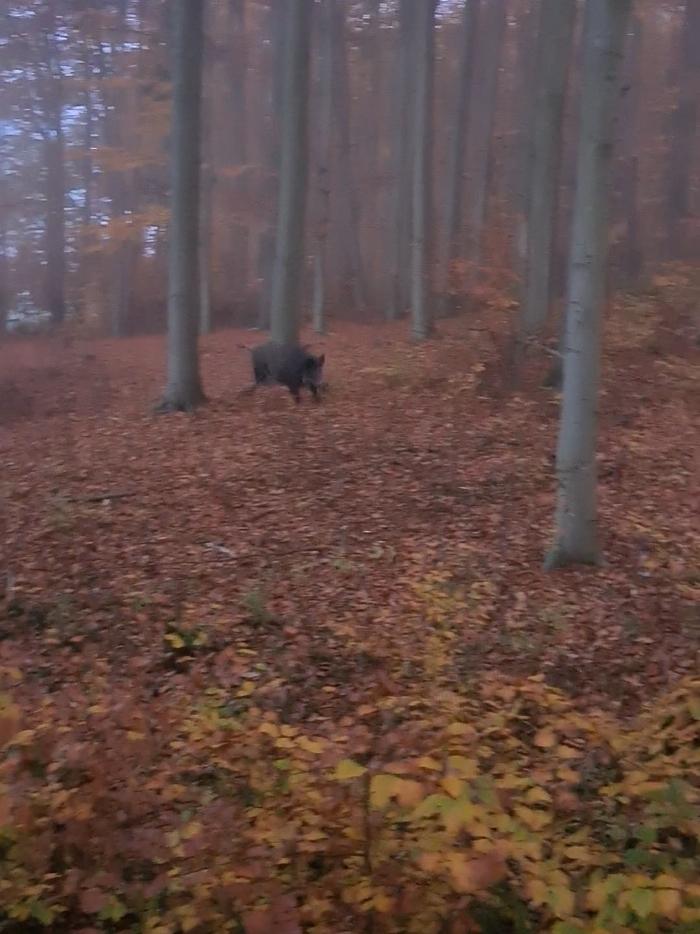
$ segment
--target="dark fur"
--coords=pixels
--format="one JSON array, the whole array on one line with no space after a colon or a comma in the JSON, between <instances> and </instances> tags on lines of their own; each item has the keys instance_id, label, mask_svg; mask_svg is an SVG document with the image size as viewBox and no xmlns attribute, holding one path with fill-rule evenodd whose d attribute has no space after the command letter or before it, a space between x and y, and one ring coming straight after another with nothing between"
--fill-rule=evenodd
<instances>
[{"instance_id":1,"label":"dark fur","mask_svg":"<svg viewBox=\"0 0 700 934\"><path fill-rule=\"evenodd\" d=\"M278 343L271 341L251 349L255 385L276 383L287 387L297 403L300 403L300 394L302 387L306 387L312 394L315 401L319 401L319 390L322 384L325 355L315 356L305 348L298 345Z\"/></svg>"}]
</instances>

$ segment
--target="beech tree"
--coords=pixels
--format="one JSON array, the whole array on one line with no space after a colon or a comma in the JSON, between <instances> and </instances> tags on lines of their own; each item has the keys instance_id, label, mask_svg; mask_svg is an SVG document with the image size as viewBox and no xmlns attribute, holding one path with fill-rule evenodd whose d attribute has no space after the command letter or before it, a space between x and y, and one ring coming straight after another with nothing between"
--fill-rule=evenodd
<instances>
[{"instance_id":1,"label":"beech tree","mask_svg":"<svg viewBox=\"0 0 700 934\"><path fill-rule=\"evenodd\" d=\"M576 12L576 0L542 0L538 33L532 131L530 135L531 145L528 162L529 175L527 193L526 259L520 329L523 336L532 335L543 327L550 306L551 284L551 264L561 156L564 100Z\"/></svg>"},{"instance_id":2,"label":"beech tree","mask_svg":"<svg viewBox=\"0 0 700 934\"><path fill-rule=\"evenodd\" d=\"M205 400L200 378L198 344L200 289L199 271L200 179L200 135L202 40L204 3L187 0L173 0L173 105L171 139L171 219L169 241L167 386L158 410L162 412L173 411L190 411Z\"/></svg>"},{"instance_id":3,"label":"beech tree","mask_svg":"<svg viewBox=\"0 0 700 934\"><path fill-rule=\"evenodd\" d=\"M558 487L555 540L545 562L549 569L573 563L597 564L600 559L597 525L597 484L596 461L597 417L601 347L601 313L604 299L607 244L607 206L613 143L613 117L618 88L618 74L631 0L586 0L583 39L583 68L578 141L575 201L573 214L563 357L563 393L556 461Z\"/></svg>"},{"instance_id":4,"label":"beech tree","mask_svg":"<svg viewBox=\"0 0 700 934\"><path fill-rule=\"evenodd\" d=\"M300 307L307 180L308 146L307 132L308 110L310 28L312 0L289 0L285 18L286 25L282 114L280 179L275 262L272 287L271 328L272 338L281 343L297 342L300 325Z\"/></svg>"},{"instance_id":5,"label":"beech tree","mask_svg":"<svg viewBox=\"0 0 700 934\"><path fill-rule=\"evenodd\" d=\"M432 160L433 134L432 130L434 43L434 17L436 0L415 0L416 60L416 79L413 124L413 169L411 287L412 332L415 339L423 340L432 332L431 284L431 258Z\"/></svg>"}]
</instances>

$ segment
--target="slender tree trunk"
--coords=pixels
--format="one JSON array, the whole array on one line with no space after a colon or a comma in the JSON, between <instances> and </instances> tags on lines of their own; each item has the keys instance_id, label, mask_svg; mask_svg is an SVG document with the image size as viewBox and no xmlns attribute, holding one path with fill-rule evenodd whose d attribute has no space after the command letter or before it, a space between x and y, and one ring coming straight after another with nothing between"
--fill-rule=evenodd
<instances>
[{"instance_id":1,"label":"slender tree trunk","mask_svg":"<svg viewBox=\"0 0 700 934\"><path fill-rule=\"evenodd\" d=\"M562 149L563 112L576 13L576 0L542 0L537 48L537 69L534 92L533 124L529 162L527 205L526 263L520 324L521 337L531 336L542 329L547 319L551 300L551 267Z\"/></svg>"},{"instance_id":2,"label":"slender tree trunk","mask_svg":"<svg viewBox=\"0 0 700 934\"><path fill-rule=\"evenodd\" d=\"M85 82L84 99L85 116L84 139L84 153L82 163L85 196L83 208L83 224L86 230L91 225L92 219L93 162L92 155L93 129L94 123L92 93L92 56L88 40L85 44L84 78Z\"/></svg>"},{"instance_id":3,"label":"slender tree trunk","mask_svg":"<svg viewBox=\"0 0 700 934\"><path fill-rule=\"evenodd\" d=\"M639 112L640 106L640 75L643 29L642 18L637 15L632 18L627 39L623 66L621 127L620 140L621 153L618 162L618 217L623 230L620 259L622 278L625 288L633 288L638 282L643 269L642 222L639 201L639 162L640 140Z\"/></svg>"},{"instance_id":4,"label":"slender tree trunk","mask_svg":"<svg viewBox=\"0 0 700 934\"><path fill-rule=\"evenodd\" d=\"M474 141L468 187L467 234L467 257L475 271L481 259L482 235L486 214L492 147L493 125L497 98L502 49L506 23L506 0L491 0L484 11L484 28L481 32L484 44L480 61L482 73L476 84L470 135Z\"/></svg>"},{"instance_id":5,"label":"slender tree trunk","mask_svg":"<svg viewBox=\"0 0 700 934\"><path fill-rule=\"evenodd\" d=\"M285 75L283 94L282 148L276 249L271 312L271 330L273 339L282 343L294 343L298 338L300 323L300 302L303 260L304 220L306 202L308 147L307 129L308 119L309 54L311 16L313 0L288 0Z\"/></svg>"},{"instance_id":6,"label":"slender tree trunk","mask_svg":"<svg viewBox=\"0 0 700 934\"><path fill-rule=\"evenodd\" d=\"M666 203L667 225L667 250L669 258L679 258L683 256L684 225L692 216L691 198L693 158L700 106L700 0L686 0L684 21L680 33L678 99L671 116L671 144L668 165Z\"/></svg>"},{"instance_id":7,"label":"slender tree trunk","mask_svg":"<svg viewBox=\"0 0 700 934\"><path fill-rule=\"evenodd\" d=\"M553 568L575 563L598 564L600 557L597 529L597 486L596 463L597 415L601 345L601 314L605 291L605 267L607 248L606 204L609 194L609 178L613 145L613 118L619 70L630 0L586 0L584 29L584 54L576 183L564 348L564 381L556 464L558 486L555 542L546 559L546 567Z\"/></svg>"},{"instance_id":8,"label":"slender tree trunk","mask_svg":"<svg viewBox=\"0 0 700 934\"><path fill-rule=\"evenodd\" d=\"M399 12L400 16L395 95L395 124L393 130L395 177L391 208L392 224L392 239L390 263L391 290L386 316L391 321L403 314L408 304L409 286L405 273L409 266L412 188L412 138L410 117L413 107L415 80L414 36L415 0L400 0Z\"/></svg>"},{"instance_id":9,"label":"slender tree trunk","mask_svg":"<svg viewBox=\"0 0 700 934\"><path fill-rule=\"evenodd\" d=\"M458 248L457 236L461 210L464 174L465 143L469 125L469 108L471 96L481 0L466 0L463 15L456 111L448 156L447 181L444 209L444 238L438 273L438 291L444 314L450 309L450 277L452 265L457 258Z\"/></svg>"},{"instance_id":10,"label":"slender tree trunk","mask_svg":"<svg viewBox=\"0 0 700 934\"><path fill-rule=\"evenodd\" d=\"M46 261L47 302L52 324L59 325L65 320L65 281L66 273L65 250L65 147L60 115L45 142L47 213L45 238L46 246Z\"/></svg>"},{"instance_id":11,"label":"slender tree trunk","mask_svg":"<svg viewBox=\"0 0 700 934\"><path fill-rule=\"evenodd\" d=\"M523 0L516 26L517 31L513 76L512 97L510 118L513 123L512 139L507 164L507 183L514 223L513 252L514 271L521 277L525 269L527 242L527 193L529 180L533 109L534 105L533 94L537 64L536 45L542 0Z\"/></svg>"},{"instance_id":12,"label":"slender tree trunk","mask_svg":"<svg viewBox=\"0 0 700 934\"><path fill-rule=\"evenodd\" d=\"M199 223L202 54L203 28L203 3L186 0L174 0L173 111L171 137L171 224L169 240L168 307L168 380L160 411L189 411L204 401L199 368L198 339L199 313Z\"/></svg>"},{"instance_id":13,"label":"slender tree trunk","mask_svg":"<svg viewBox=\"0 0 700 934\"><path fill-rule=\"evenodd\" d=\"M344 10L343 5L337 0L330 0L333 19L332 26L333 56L333 81L334 109L336 117L339 197L344 219L342 227L343 256L347 271L352 301L356 312L362 312L366 309L367 299L365 276L359 236L360 209L353 167L350 118L350 94L347 61Z\"/></svg>"},{"instance_id":14,"label":"slender tree trunk","mask_svg":"<svg viewBox=\"0 0 700 934\"><path fill-rule=\"evenodd\" d=\"M269 11L269 39L272 51L271 106L266 162L269 173L277 179L278 191L277 203L275 210L279 212L279 185L281 154L280 146L285 72L285 55L287 30L287 20L290 8L288 0L271 0ZM270 325L276 250L276 234L279 218L277 214L272 221L270 227L260 235L258 243L258 277L262 282L258 319L258 327L262 330L268 329Z\"/></svg>"},{"instance_id":15,"label":"slender tree trunk","mask_svg":"<svg viewBox=\"0 0 700 934\"><path fill-rule=\"evenodd\" d=\"M321 334L325 332L325 310L328 232L330 216L330 179L331 135L333 104L333 55L334 51L332 14L332 0L324 0L320 9L320 19L318 62L319 107L318 126L316 247L314 259L314 282L312 306L312 321L314 332Z\"/></svg>"},{"instance_id":16,"label":"slender tree trunk","mask_svg":"<svg viewBox=\"0 0 700 934\"><path fill-rule=\"evenodd\" d=\"M416 85L414 119L413 204L411 284L412 332L416 340L425 340L432 332L431 257L430 231L432 222L432 190L433 104L434 26L435 0L416 0Z\"/></svg>"}]
</instances>

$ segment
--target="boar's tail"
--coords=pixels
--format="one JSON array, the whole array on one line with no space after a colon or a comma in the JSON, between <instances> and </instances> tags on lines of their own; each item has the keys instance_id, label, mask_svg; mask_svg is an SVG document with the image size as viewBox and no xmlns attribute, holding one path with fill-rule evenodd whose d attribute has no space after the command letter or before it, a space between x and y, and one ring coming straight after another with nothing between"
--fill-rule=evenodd
<instances>
[{"instance_id":1,"label":"boar's tail","mask_svg":"<svg viewBox=\"0 0 700 934\"><path fill-rule=\"evenodd\" d=\"M237 344L237 348L247 350L252 353L252 352L254 348L249 347L246 345Z\"/></svg>"}]
</instances>

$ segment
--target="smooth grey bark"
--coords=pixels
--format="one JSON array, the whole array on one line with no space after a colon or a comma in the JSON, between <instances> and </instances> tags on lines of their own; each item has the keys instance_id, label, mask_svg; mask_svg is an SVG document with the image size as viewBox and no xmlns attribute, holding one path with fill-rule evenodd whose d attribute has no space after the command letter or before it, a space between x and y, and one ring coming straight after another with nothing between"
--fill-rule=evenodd
<instances>
[{"instance_id":1,"label":"smooth grey bark","mask_svg":"<svg viewBox=\"0 0 700 934\"><path fill-rule=\"evenodd\" d=\"M280 177L277 232L271 308L271 338L281 343L297 342L300 326L300 302L303 258L304 222L306 203L308 151L308 106L310 29L313 0L288 0L286 19L287 31L285 50Z\"/></svg>"},{"instance_id":2,"label":"smooth grey bark","mask_svg":"<svg viewBox=\"0 0 700 934\"><path fill-rule=\"evenodd\" d=\"M514 271L521 277L525 268L527 244L527 194L529 181L532 122L534 106L533 92L538 61L536 51L540 13L543 0L530 0L521 6L516 25L515 50L509 119L513 127L507 161L506 196L509 200L514 218L513 255Z\"/></svg>"},{"instance_id":3,"label":"smooth grey bark","mask_svg":"<svg viewBox=\"0 0 700 934\"><path fill-rule=\"evenodd\" d=\"M44 143L46 170L47 211L45 237L46 251L46 282L47 302L52 324L59 325L65 320L65 283L66 273L65 250L65 146L60 117L58 123L50 130Z\"/></svg>"},{"instance_id":4,"label":"smooth grey bark","mask_svg":"<svg viewBox=\"0 0 700 934\"><path fill-rule=\"evenodd\" d=\"M551 266L562 148L563 113L576 13L576 0L542 0L540 15L536 57L537 63L534 92L533 123L531 136L527 193L526 259L519 330L522 339L533 335L542 329L547 319L551 300Z\"/></svg>"},{"instance_id":5,"label":"smooth grey bark","mask_svg":"<svg viewBox=\"0 0 700 934\"><path fill-rule=\"evenodd\" d=\"M669 258L683 258L683 226L692 216L692 189L693 159L700 107L700 2L696 0L686 0L684 18L679 37L679 60L678 99L671 116L670 127L671 144L668 159L666 204L667 226L667 250Z\"/></svg>"},{"instance_id":6,"label":"smooth grey bark","mask_svg":"<svg viewBox=\"0 0 700 934\"><path fill-rule=\"evenodd\" d=\"M235 166L247 165L248 157L247 99L248 61L246 23L246 0L229 0L232 31L233 47L228 62L232 109L231 116L230 158ZM232 254L230 258L231 266L228 274L232 281L231 292L248 284L249 266L248 260L250 235L248 225L236 219L232 224L231 235ZM247 184L247 177L244 172L234 184L245 198Z\"/></svg>"},{"instance_id":7,"label":"smooth grey bark","mask_svg":"<svg viewBox=\"0 0 700 934\"><path fill-rule=\"evenodd\" d=\"M498 90L501 56L506 24L506 0L491 0L484 10L482 35L483 41L480 58L480 75L475 84L470 129L470 137L473 141L467 189L468 203L466 215L467 237L466 255L474 271L480 262L482 237L486 213L492 146L493 126Z\"/></svg>"},{"instance_id":8,"label":"smooth grey bark","mask_svg":"<svg viewBox=\"0 0 700 934\"><path fill-rule=\"evenodd\" d=\"M394 97L393 160L395 175L390 211L392 222L389 264L390 276L390 291L386 314L387 320L393 320L404 313L409 301L409 282L405 273L409 266L411 220L413 147L410 116L414 97L415 77L414 36L415 0L400 0L399 19L398 50Z\"/></svg>"},{"instance_id":9,"label":"smooth grey bark","mask_svg":"<svg viewBox=\"0 0 700 934\"><path fill-rule=\"evenodd\" d=\"M413 157L411 289L412 334L415 340L425 340L432 331L431 249L430 234L432 219L432 180L434 52L434 17L436 0L415 0L416 32L416 77L413 125Z\"/></svg>"},{"instance_id":10,"label":"smooth grey bark","mask_svg":"<svg viewBox=\"0 0 700 934\"><path fill-rule=\"evenodd\" d=\"M45 239L46 271L46 298L52 324L57 326L63 323L66 314L65 295L66 268L65 251L65 234L66 230L65 211L66 179L65 156L65 140L63 126L63 82L55 34L56 24L55 5L52 1L47 6L47 48L49 60L45 63L48 71L46 102L46 127L42 132L44 148L46 176L46 216Z\"/></svg>"},{"instance_id":11,"label":"smooth grey bark","mask_svg":"<svg viewBox=\"0 0 700 934\"><path fill-rule=\"evenodd\" d=\"M316 245L314 260L314 272L312 306L312 325L315 332L321 334L325 332L325 308L327 265L327 252L331 189L330 182L331 136L333 104L333 45L332 0L324 0L320 8L319 23L318 76L319 100L317 158L316 172L317 180L317 211L315 235Z\"/></svg>"},{"instance_id":12,"label":"smooth grey bark","mask_svg":"<svg viewBox=\"0 0 700 934\"><path fill-rule=\"evenodd\" d=\"M199 296L200 300L199 319L199 335L205 335L211 333L211 300L210 277L211 232L212 210L212 198L214 187L214 179L209 166L200 172L201 181L199 247Z\"/></svg>"},{"instance_id":13,"label":"smooth grey bark","mask_svg":"<svg viewBox=\"0 0 700 934\"><path fill-rule=\"evenodd\" d=\"M171 219L169 234L167 386L159 411L190 411L205 400L200 378L198 344L199 306L199 233L201 101L203 21L204 4L187 0L173 0L173 107L171 137Z\"/></svg>"},{"instance_id":14,"label":"smooth grey bark","mask_svg":"<svg viewBox=\"0 0 700 934\"><path fill-rule=\"evenodd\" d=\"M617 161L618 177L618 216L622 229L622 239L619 262L623 287L632 288L638 283L644 265L642 221L639 200L639 187L640 175L639 168L640 134L639 116L640 104L640 75L643 29L643 19L637 15L631 18L630 27L626 39L622 81L622 104L620 116L621 131L620 136L620 156Z\"/></svg>"},{"instance_id":15,"label":"smooth grey bark","mask_svg":"<svg viewBox=\"0 0 700 934\"><path fill-rule=\"evenodd\" d=\"M84 132L84 151L82 163L85 198L83 208L83 223L86 229L85 234L92 221L93 162L92 155L92 149L94 124L92 90L92 56L88 39L85 43L84 79L85 83L84 96L85 121Z\"/></svg>"},{"instance_id":16,"label":"smooth grey bark","mask_svg":"<svg viewBox=\"0 0 700 934\"><path fill-rule=\"evenodd\" d=\"M601 314L605 291L605 271L607 248L607 206L613 145L613 118L618 87L619 68L631 0L587 0L585 9L583 63L576 183L563 354L563 392L556 460L557 494L555 541L544 564L550 569L574 563L597 564L600 560L597 524L597 483L596 462L597 416L601 346Z\"/></svg>"},{"instance_id":17,"label":"smooth grey bark","mask_svg":"<svg viewBox=\"0 0 700 934\"><path fill-rule=\"evenodd\" d=\"M339 209L342 213L341 240L343 247L343 256L352 301L356 312L365 311L367 303L367 293L364 267L359 236L360 208L353 168L350 116L350 92L347 59L344 6L337 0L329 0L331 5L333 50L332 57L333 76L332 80L333 96L333 105L337 138L337 165L338 169Z\"/></svg>"},{"instance_id":18,"label":"smooth grey bark","mask_svg":"<svg viewBox=\"0 0 700 934\"><path fill-rule=\"evenodd\" d=\"M443 314L450 309L450 277L452 265L458 256L457 236L461 210L464 175L465 144L469 126L469 108L471 97L481 0L466 0L463 13L456 110L448 153L447 182L443 215L444 221L444 236L438 272L437 292L440 297Z\"/></svg>"}]
</instances>

